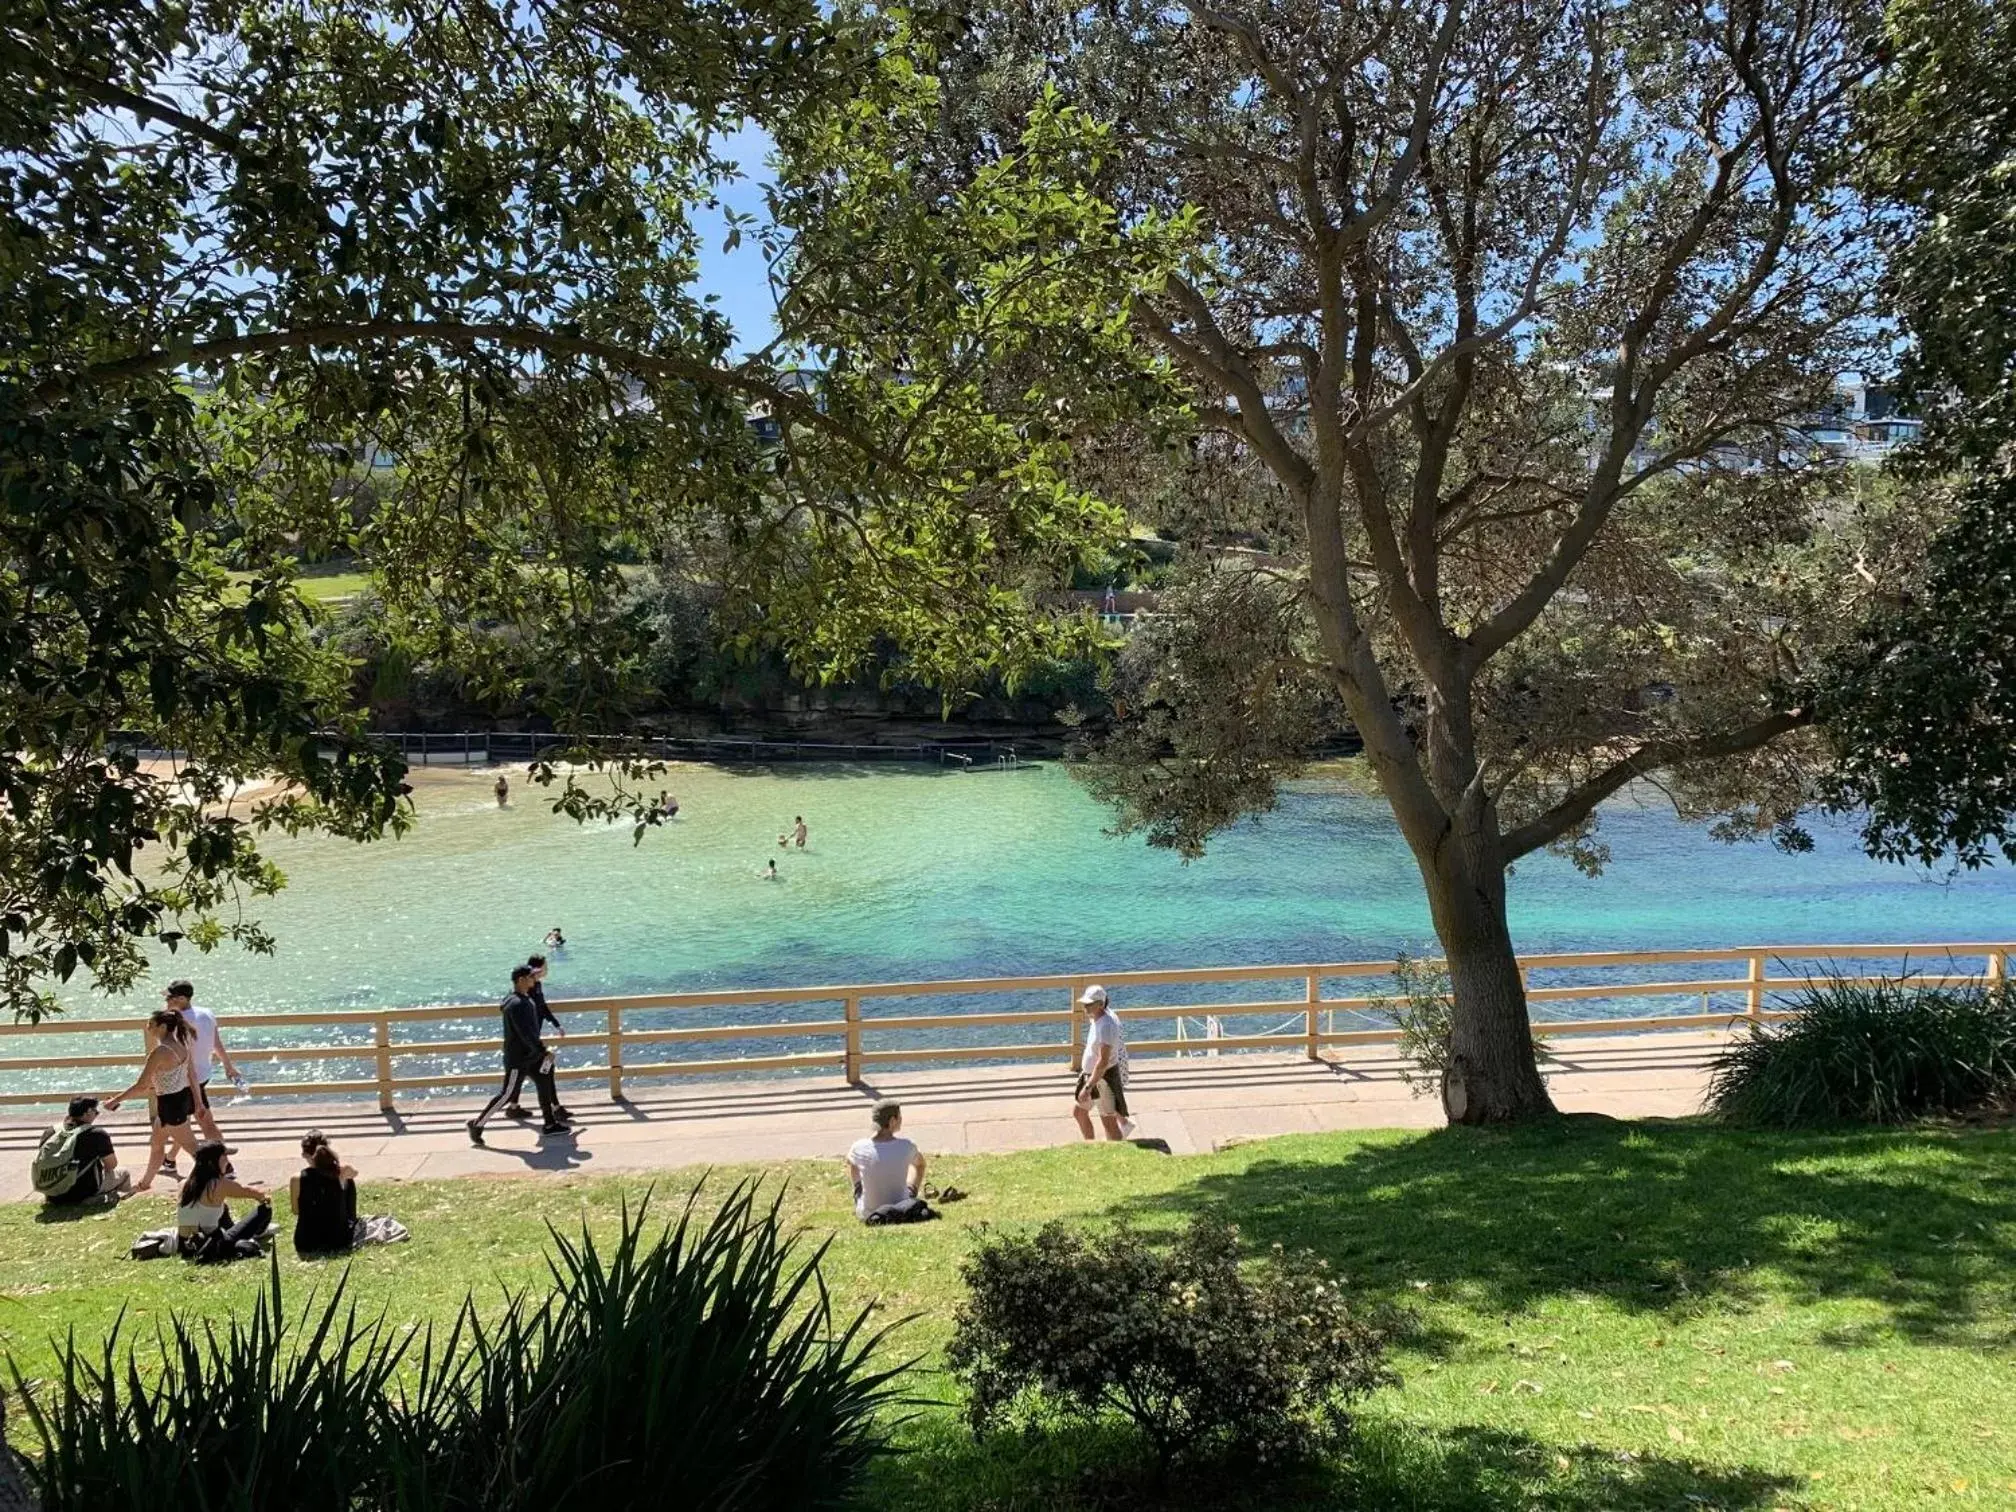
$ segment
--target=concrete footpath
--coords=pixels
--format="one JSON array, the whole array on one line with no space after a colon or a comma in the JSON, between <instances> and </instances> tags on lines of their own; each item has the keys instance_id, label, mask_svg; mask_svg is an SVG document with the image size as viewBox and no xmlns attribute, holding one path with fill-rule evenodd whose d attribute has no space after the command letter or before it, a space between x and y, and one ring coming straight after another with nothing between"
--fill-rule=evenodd
<instances>
[{"instance_id":1,"label":"concrete footpath","mask_svg":"<svg viewBox=\"0 0 2016 1512\"><path fill-rule=\"evenodd\" d=\"M471 1146L463 1125L485 1099L458 1096L416 1101L386 1115L367 1099L320 1103L257 1096L219 1105L217 1115L241 1174L254 1181L281 1183L299 1167L298 1138L308 1128L322 1128L367 1181L579 1172L605 1174L838 1156L869 1128L868 1108L880 1097L896 1097L905 1105L905 1131L929 1153L980 1154L1068 1143L1078 1138L1068 1107L1071 1077L1063 1064L892 1072L867 1086L821 1077L641 1086L621 1105L588 1083L563 1084L562 1092L580 1124L574 1136L541 1136L535 1121L493 1120L483 1150ZM1392 1047L1371 1045L1335 1061L1240 1053L1136 1060L1129 1089L1140 1138L1161 1139L1178 1155L1208 1152L1232 1142L1299 1132L1440 1125L1439 1102L1410 1094ZM1720 1035L1677 1032L1550 1038L1549 1084L1561 1110L1627 1117L1679 1116L1697 1111ZM33 1197L29 1167L40 1133L61 1110L0 1121L0 1201ZM128 1108L106 1118L124 1164L145 1168L145 1119Z\"/></svg>"}]
</instances>

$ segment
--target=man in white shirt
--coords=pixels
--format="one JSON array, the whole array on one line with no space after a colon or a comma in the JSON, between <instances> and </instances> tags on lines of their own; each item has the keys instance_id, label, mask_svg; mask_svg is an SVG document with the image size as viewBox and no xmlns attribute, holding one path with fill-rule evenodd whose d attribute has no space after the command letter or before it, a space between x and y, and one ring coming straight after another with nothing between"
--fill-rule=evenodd
<instances>
[{"instance_id":1,"label":"man in white shirt","mask_svg":"<svg viewBox=\"0 0 2016 1512\"><path fill-rule=\"evenodd\" d=\"M1132 1136L1133 1126L1124 1092L1128 1071L1128 1053L1122 1028L1111 1010L1106 989L1096 984L1086 987L1078 1001L1087 1013L1087 1038L1073 1100L1073 1114L1084 1140L1096 1139L1092 1116L1095 1107L1107 1138L1116 1141Z\"/></svg>"},{"instance_id":2,"label":"man in white shirt","mask_svg":"<svg viewBox=\"0 0 2016 1512\"><path fill-rule=\"evenodd\" d=\"M856 1216L868 1221L872 1214L915 1200L925 1177L926 1159L912 1142L900 1136L902 1119L900 1104L886 1100L876 1104L872 1113L876 1133L854 1143L844 1162L853 1188Z\"/></svg>"},{"instance_id":3,"label":"man in white shirt","mask_svg":"<svg viewBox=\"0 0 2016 1512\"><path fill-rule=\"evenodd\" d=\"M199 1087L194 1116L205 1140L222 1142L210 1103L209 1084L216 1064L220 1062L233 1085L243 1092L245 1084L222 1041L215 1014L193 1003L193 984L185 980L170 983L165 992L166 1006L179 1013L195 1033L191 1048L191 1078Z\"/></svg>"}]
</instances>

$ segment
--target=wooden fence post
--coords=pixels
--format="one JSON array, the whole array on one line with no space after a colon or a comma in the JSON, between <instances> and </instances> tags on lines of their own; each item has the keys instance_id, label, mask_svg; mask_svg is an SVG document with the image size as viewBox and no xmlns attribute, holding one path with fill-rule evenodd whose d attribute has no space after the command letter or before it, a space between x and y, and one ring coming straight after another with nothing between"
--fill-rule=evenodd
<instances>
[{"instance_id":1,"label":"wooden fence post","mask_svg":"<svg viewBox=\"0 0 2016 1512\"><path fill-rule=\"evenodd\" d=\"M1763 982L1765 978L1765 962L1762 954L1753 952L1748 956L1748 986L1746 1009L1747 1016L1753 1021L1760 1019L1763 1009Z\"/></svg>"},{"instance_id":2,"label":"wooden fence post","mask_svg":"<svg viewBox=\"0 0 2016 1512\"><path fill-rule=\"evenodd\" d=\"M378 1104L381 1112L390 1113L394 1110L391 1046L388 1014L380 1012L374 1017L374 1042L376 1050L376 1073Z\"/></svg>"},{"instance_id":3,"label":"wooden fence post","mask_svg":"<svg viewBox=\"0 0 2016 1512\"><path fill-rule=\"evenodd\" d=\"M614 1102L623 1102L622 1078L623 1066L622 1043L622 1006L612 1004L607 1011L607 1028L609 1039L607 1055L608 1067L608 1090L610 1099Z\"/></svg>"},{"instance_id":4,"label":"wooden fence post","mask_svg":"<svg viewBox=\"0 0 2016 1512\"><path fill-rule=\"evenodd\" d=\"M847 996L843 1002L843 1016L846 1024L845 1035L844 1066L845 1079L852 1085L858 1085L861 1080L861 1031L860 1004L858 996Z\"/></svg>"},{"instance_id":5,"label":"wooden fence post","mask_svg":"<svg viewBox=\"0 0 2016 1512\"><path fill-rule=\"evenodd\" d=\"M1307 1058L1311 1061L1320 1061L1318 1020L1320 997L1320 978L1312 972L1306 978L1306 1014L1305 1033Z\"/></svg>"},{"instance_id":6,"label":"wooden fence post","mask_svg":"<svg viewBox=\"0 0 2016 1512\"><path fill-rule=\"evenodd\" d=\"M1082 1071L1082 1054L1084 1022L1082 1008L1079 1002L1080 987L1074 982L1068 989L1070 1022L1069 1032L1070 1069L1075 1073Z\"/></svg>"},{"instance_id":7,"label":"wooden fence post","mask_svg":"<svg viewBox=\"0 0 2016 1512\"><path fill-rule=\"evenodd\" d=\"M2000 985L2006 978L2006 953L2001 950L1995 950L1988 953L1986 969L1986 980L1990 986Z\"/></svg>"}]
</instances>

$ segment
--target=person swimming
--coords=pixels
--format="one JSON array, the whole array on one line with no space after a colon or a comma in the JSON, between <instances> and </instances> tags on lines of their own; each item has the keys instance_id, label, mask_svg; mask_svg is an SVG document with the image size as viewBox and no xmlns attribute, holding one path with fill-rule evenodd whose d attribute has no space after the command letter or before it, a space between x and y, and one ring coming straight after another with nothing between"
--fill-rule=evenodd
<instances>
[{"instance_id":1,"label":"person swimming","mask_svg":"<svg viewBox=\"0 0 2016 1512\"><path fill-rule=\"evenodd\" d=\"M808 833L807 826L802 816L796 817L792 833L797 848L801 850L806 848Z\"/></svg>"},{"instance_id":2,"label":"person swimming","mask_svg":"<svg viewBox=\"0 0 2016 1512\"><path fill-rule=\"evenodd\" d=\"M761 878L771 881L781 881L781 875L778 870L775 859L768 860L766 869L758 874Z\"/></svg>"},{"instance_id":3,"label":"person swimming","mask_svg":"<svg viewBox=\"0 0 2016 1512\"><path fill-rule=\"evenodd\" d=\"M787 849L790 842L790 837L788 833L780 833L777 838L777 844L780 849Z\"/></svg>"},{"instance_id":4,"label":"person swimming","mask_svg":"<svg viewBox=\"0 0 2016 1512\"><path fill-rule=\"evenodd\" d=\"M507 777L501 773L497 777L494 790L497 805L501 808L508 805L509 789L509 783Z\"/></svg>"},{"instance_id":5,"label":"person swimming","mask_svg":"<svg viewBox=\"0 0 2016 1512\"><path fill-rule=\"evenodd\" d=\"M555 926L545 935L544 943L548 949L564 949L567 943L560 927Z\"/></svg>"}]
</instances>

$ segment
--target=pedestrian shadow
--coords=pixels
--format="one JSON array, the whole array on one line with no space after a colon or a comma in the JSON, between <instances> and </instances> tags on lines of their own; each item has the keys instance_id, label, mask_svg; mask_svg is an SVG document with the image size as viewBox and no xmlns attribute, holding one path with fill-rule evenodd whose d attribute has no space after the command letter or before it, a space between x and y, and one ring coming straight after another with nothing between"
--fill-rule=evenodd
<instances>
[{"instance_id":1,"label":"pedestrian shadow","mask_svg":"<svg viewBox=\"0 0 2016 1512\"><path fill-rule=\"evenodd\" d=\"M562 1172L578 1169L593 1159L592 1151L581 1149L576 1139L563 1136L542 1136L538 1145L531 1149L486 1144L481 1147L486 1153L508 1157L520 1161L531 1171Z\"/></svg>"}]
</instances>

